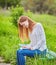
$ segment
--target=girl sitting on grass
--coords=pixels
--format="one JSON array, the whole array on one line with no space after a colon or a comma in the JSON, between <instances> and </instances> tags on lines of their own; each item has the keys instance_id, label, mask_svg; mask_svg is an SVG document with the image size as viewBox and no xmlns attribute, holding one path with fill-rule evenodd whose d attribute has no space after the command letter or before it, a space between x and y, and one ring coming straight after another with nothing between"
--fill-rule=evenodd
<instances>
[{"instance_id":1,"label":"girl sitting on grass","mask_svg":"<svg viewBox=\"0 0 56 65\"><path fill-rule=\"evenodd\" d=\"M22 49L19 49L17 50L17 65L25 65L25 57L24 56L34 57L35 54L36 54L37 51L37 55L41 54L41 53L46 54L46 49L47 49L47 46L46 46L46 37L45 37L45 33L42 24L38 22L37 23L35 22L30 18L28 16L22 16L19 18L19 21L18 21L18 27L19 27L19 35L20 35L20 37L23 41L25 37L26 36L27 39L30 39L31 42L30 42L30 44L27 44L28 45L22 46ZM24 36L24 35L26 35Z\"/></svg>"}]
</instances>

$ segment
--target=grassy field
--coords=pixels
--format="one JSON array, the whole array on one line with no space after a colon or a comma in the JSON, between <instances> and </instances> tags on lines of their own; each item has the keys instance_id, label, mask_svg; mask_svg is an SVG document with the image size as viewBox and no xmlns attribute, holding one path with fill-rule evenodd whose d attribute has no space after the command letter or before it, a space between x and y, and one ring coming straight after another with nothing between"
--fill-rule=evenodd
<instances>
[{"instance_id":1,"label":"grassy field","mask_svg":"<svg viewBox=\"0 0 56 65\"><path fill-rule=\"evenodd\" d=\"M11 17L8 15L0 13L1 14L0 17L0 56L2 56L5 60L5 62L9 62L13 65L16 65L16 50L19 49L19 43L22 43L19 37L18 36L18 30L16 26L11 22ZM41 22L44 28L46 36L47 45L48 49L53 51L56 52L56 16L49 15L45 14L34 14L30 12L26 13L23 14L28 16L38 23L39 22ZM41 60L36 60L36 58L32 59L28 58L27 61L27 65L47 65L48 62L48 65L55 65L56 61L56 60L50 60L52 61L48 60L43 61ZM23 43L27 43L29 42L25 42Z\"/></svg>"}]
</instances>

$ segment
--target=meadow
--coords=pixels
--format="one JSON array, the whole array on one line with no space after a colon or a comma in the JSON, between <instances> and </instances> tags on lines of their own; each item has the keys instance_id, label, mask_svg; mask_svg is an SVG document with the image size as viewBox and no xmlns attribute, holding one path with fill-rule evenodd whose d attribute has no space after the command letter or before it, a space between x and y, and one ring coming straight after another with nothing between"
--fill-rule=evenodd
<instances>
[{"instance_id":1,"label":"meadow","mask_svg":"<svg viewBox=\"0 0 56 65\"><path fill-rule=\"evenodd\" d=\"M22 43L18 35L18 27L14 25L12 21L11 22L12 19L10 15L11 14L7 15L6 14L8 14L8 12L5 14L6 13L0 13L0 56L1 56L6 60L4 61L8 63L9 61L11 64L12 65L16 65L16 52L18 48L19 50L19 44ZM24 12L23 15L27 15L28 16L38 23L39 22L41 22L44 28L46 36L46 40L48 49L53 51L56 52L56 16L45 14L36 14L38 13L34 14L33 13L28 11L29 12ZM31 58L32 59L28 58L26 64L29 65L48 65L46 64L51 65L55 65L56 64L56 60L52 60L50 61L51 60L47 60L41 61L43 60L38 60L38 58L33 58L35 59ZM25 41L24 44L29 42L27 41Z\"/></svg>"}]
</instances>

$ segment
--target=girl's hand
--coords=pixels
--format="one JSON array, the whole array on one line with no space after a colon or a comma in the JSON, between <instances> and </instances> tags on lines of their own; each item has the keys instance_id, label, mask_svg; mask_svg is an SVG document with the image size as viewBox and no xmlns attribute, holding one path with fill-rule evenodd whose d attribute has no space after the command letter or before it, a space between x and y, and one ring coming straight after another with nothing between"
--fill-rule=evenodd
<instances>
[{"instance_id":1,"label":"girl's hand","mask_svg":"<svg viewBox=\"0 0 56 65\"><path fill-rule=\"evenodd\" d=\"M22 46L22 48L28 48L26 46Z\"/></svg>"},{"instance_id":2,"label":"girl's hand","mask_svg":"<svg viewBox=\"0 0 56 65\"><path fill-rule=\"evenodd\" d=\"M31 48L27 48L31 50L34 48L30 47Z\"/></svg>"},{"instance_id":3,"label":"girl's hand","mask_svg":"<svg viewBox=\"0 0 56 65\"><path fill-rule=\"evenodd\" d=\"M33 48L32 47L28 48L26 46L22 46L22 48L24 48L32 50Z\"/></svg>"}]
</instances>

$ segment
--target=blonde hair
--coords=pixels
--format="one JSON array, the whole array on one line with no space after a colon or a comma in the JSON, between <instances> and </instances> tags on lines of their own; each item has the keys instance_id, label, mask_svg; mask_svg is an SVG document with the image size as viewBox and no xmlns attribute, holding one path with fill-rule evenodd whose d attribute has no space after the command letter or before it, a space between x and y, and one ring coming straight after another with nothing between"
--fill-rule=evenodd
<instances>
[{"instance_id":1,"label":"blonde hair","mask_svg":"<svg viewBox=\"0 0 56 65\"><path fill-rule=\"evenodd\" d=\"M35 23L34 23L32 19L31 19L27 16L21 16L18 21L18 25L19 35L20 39L24 42L24 39L28 40L29 38L29 32L32 32L32 28ZM24 29L23 25L20 25L20 23L26 21L27 19L29 23L29 27L27 28L25 27Z\"/></svg>"}]
</instances>

